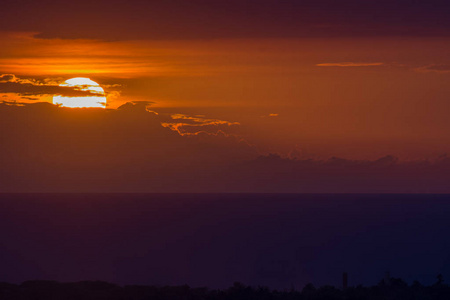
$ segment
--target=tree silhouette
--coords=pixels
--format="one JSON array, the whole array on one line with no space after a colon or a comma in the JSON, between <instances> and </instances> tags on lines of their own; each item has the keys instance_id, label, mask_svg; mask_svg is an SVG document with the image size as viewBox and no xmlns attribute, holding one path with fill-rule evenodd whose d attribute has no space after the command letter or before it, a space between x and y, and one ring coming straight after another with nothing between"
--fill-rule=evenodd
<instances>
[{"instance_id":1,"label":"tree silhouette","mask_svg":"<svg viewBox=\"0 0 450 300\"><path fill-rule=\"evenodd\" d=\"M6 283L0 283L0 300L7 300L387 300L450 300L450 286L443 284L443 276L439 273L436 283L430 286L425 286L416 281L410 286L400 278L389 278L389 285L382 281L378 285L370 287L359 286L355 287L349 287L343 291L333 286L327 285L316 288L312 283L306 285L301 292L289 289L282 291L272 290L267 287L252 287L236 281L232 286L224 290L212 290L205 288L192 288L186 285L180 286L144 286L132 285L122 286L100 281L86 281L71 283L61 283L54 281L27 281L19 285Z\"/></svg>"}]
</instances>

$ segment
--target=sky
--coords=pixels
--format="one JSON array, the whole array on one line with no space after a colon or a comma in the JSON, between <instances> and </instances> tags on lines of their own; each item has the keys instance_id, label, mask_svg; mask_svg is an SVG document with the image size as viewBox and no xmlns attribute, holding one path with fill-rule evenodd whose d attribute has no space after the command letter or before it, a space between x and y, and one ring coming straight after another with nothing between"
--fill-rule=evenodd
<instances>
[{"instance_id":1,"label":"sky","mask_svg":"<svg viewBox=\"0 0 450 300\"><path fill-rule=\"evenodd\" d=\"M0 187L4 191L143 191L376 192L447 192L450 120L447 116L450 72L450 5L445 1L296 1L292 0L226 1L15 1L6 0L0 6L0 129L2 166ZM73 77L86 77L100 84L106 93L106 109L69 109L52 105L53 96L88 97L92 92L59 85Z\"/></svg>"}]
</instances>

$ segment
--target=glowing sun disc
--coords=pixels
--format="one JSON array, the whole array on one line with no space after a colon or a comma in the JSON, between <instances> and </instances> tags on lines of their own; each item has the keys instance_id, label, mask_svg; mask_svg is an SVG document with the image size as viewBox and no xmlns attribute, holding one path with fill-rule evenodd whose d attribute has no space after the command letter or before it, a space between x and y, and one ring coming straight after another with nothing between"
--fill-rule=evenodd
<instances>
[{"instance_id":1,"label":"glowing sun disc","mask_svg":"<svg viewBox=\"0 0 450 300\"><path fill-rule=\"evenodd\" d=\"M69 79L64 82L59 86L73 87L77 90L82 91L89 91L97 95L93 96L80 96L76 97L62 96L53 96L53 104L57 104L63 107L80 108L90 108L94 107L99 108L106 108L106 100L105 93L103 89L99 84L89 79L89 78L78 77L76 78Z\"/></svg>"}]
</instances>

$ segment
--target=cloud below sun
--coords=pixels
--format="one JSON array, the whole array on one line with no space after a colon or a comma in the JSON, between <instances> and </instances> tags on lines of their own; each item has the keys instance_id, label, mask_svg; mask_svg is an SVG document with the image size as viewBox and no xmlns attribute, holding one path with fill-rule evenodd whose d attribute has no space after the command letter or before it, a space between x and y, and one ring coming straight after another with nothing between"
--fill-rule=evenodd
<instances>
[{"instance_id":1,"label":"cloud below sun","mask_svg":"<svg viewBox=\"0 0 450 300\"><path fill-rule=\"evenodd\" d=\"M116 109L75 109L59 107L46 103L26 104L19 106L6 103L0 104L0 126L5 129L0 132L2 143L0 154L2 161L0 189L5 192L21 191L36 192L244 192L421 192L425 191L448 192L449 157L443 155L434 161L427 160L399 162L397 158L389 156L375 160L352 160L333 157L326 160L315 160L302 158L301 153L291 157L282 157L276 154L263 154L238 135L224 132L222 125L231 128L239 124L195 116L158 114L152 111L148 102L130 102Z\"/></svg>"}]
</instances>

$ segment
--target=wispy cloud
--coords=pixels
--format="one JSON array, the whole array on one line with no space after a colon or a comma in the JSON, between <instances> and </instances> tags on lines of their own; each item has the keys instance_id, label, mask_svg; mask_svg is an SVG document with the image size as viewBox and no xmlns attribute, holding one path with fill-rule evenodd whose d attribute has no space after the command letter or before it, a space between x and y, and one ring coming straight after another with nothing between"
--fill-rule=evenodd
<instances>
[{"instance_id":1,"label":"wispy cloud","mask_svg":"<svg viewBox=\"0 0 450 300\"><path fill-rule=\"evenodd\" d=\"M336 63L322 63L316 64L316 66L323 67L368 67L381 66L385 65L385 63L379 62L340 62Z\"/></svg>"},{"instance_id":2,"label":"wispy cloud","mask_svg":"<svg viewBox=\"0 0 450 300\"><path fill-rule=\"evenodd\" d=\"M168 122L163 122L161 126L166 127L178 132L181 135L196 135L201 133L216 134L220 131L221 132L227 131L231 127L238 126L241 124L238 122L230 122L225 120L213 119L206 118L202 116L197 116L193 117L182 114L173 114Z\"/></svg>"},{"instance_id":3,"label":"wispy cloud","mask_svg":"<svg viewBox=\"0 0 450 300\"><path fill-rule=\"evenodd\" d=\"M280 115L277 113L271 113L267 115L263 115L259 116L262 118L271 117L277 117Z\"/></svg>"},{"instance_id":4,"label":"wispy cloud","mask_svg":"<svg viewBox=\"0 0 450 300\"><path fill-rule=\"evenodd\" d=\"M446 73L450 72L450 65L448 64L433 64L425 66L416 68L414 70L418 72L431 72L442 73Z\"/></svg>"}]
</instances>

